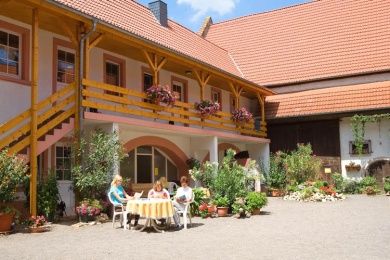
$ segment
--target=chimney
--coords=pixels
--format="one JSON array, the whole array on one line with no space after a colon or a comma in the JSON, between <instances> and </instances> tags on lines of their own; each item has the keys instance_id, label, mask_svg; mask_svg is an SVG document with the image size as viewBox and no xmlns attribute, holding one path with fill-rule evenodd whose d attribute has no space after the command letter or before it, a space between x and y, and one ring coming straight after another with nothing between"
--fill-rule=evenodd
<instances>
[{"instance_id":1,"label":"chimney","mask_svg":"<svg viewBox=\"0 0 390 260\"><path fill-rule=\"evenodd\" d=\"M207 16L203 23L203 24L198 33L200 35L204 38L206 37L208 32L211 25L213 25L213 22L211 16Z\"/></svg>"},{"instance_id":2,"label":"chimney","mask_svg":"<svg viewBox=\"0 0 390 260\"><path fill-rule=\"evenodd\" d=\"M167 4L164 2L160 0L155 1L151 2L150 2L148 6L151 11L163 27L168 27L168 17Z\"/></svg>"}]
</instances>

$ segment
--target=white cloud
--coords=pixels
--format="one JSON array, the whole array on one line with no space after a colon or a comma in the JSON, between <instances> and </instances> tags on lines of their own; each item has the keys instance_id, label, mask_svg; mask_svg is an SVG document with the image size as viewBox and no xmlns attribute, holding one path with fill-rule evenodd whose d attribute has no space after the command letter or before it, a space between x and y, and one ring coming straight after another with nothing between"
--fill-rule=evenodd
<instances>
[{"instance_id":1,"label":"white cloud","mask_svg":"<svg viewBox=\"0 0 390 260\"><path fill-rule=\"evenodd\" d=\"M191 9L192 9L196 12L190 20L195 21L205 16L207 13L212 12L216 13L222 16L232 11L236 6L236 4L240 1L238 0L176 0L178 5L179 4L185 4L190 5Z\"/></svg>"}]
</instances>

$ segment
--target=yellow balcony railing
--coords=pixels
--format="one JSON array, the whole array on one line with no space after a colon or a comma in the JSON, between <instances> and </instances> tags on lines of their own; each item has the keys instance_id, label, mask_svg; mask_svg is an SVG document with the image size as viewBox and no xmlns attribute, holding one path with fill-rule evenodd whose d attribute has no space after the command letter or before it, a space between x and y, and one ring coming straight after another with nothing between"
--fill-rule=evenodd
<instances>
[{"instance_id":1,"label":"yellow balcony railing","mask_svg":"<svg viewBox=\"0 0 390 260\"><path fill-rule=\"evenodd\" d=\"M145 93L121 87L84 79L83 82L84 88L82 92L83 97L82 106L89 108L97 109L101 112L107 111L116 113L160 120L170 122L181 123L187 126L196 126L204 128L210 128L237 133L250 136L261 137L266 137L266 127L263 125L259 126L259 129L255 129L255 125L254 121L243 124L236 124L231 118L231 114L219 111L217 114L205 118L201 116L199 112L194 108L194 104L176 101L173 106L158 105L147 102L147 97Z\"/></svg>"}]
</instances>

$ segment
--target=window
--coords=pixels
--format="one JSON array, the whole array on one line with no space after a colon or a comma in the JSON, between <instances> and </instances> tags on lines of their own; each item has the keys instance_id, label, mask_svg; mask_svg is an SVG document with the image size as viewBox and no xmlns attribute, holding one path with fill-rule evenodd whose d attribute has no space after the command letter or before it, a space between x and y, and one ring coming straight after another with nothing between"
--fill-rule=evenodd
<instances>
[{"instance_id":1,"label":"window","mask_svg":"<svg viewBox=\"0 0 390 260\"><path fill-rule=\"evenodd\" d=\"M212 88L211 91L211 100L215 102L218 102L220 105L220 109L222 112L222 91L220 89Z\"/></svg>"},{"instance_id":2,"label":"window","mask_svg":"<svg viewBox=\"0 0 390 260\"><path fill-rule=\"evenodd\" d=\"M153 85L153 76L150 74L146 72L144 72L143 75L143 90L145 91Z\"/></svg>"},{"instance_id":3,"label":"window","mask_svg":"<svg viewBox=\"0 0 390 260\"><path fill-rule=\"evenodd\" d=\"M29 80L30 52L29 48L30 42L30 32L28 29L9 23L0 20L0 80L10 81L26 85L30 84Z\"/></svg>"},{"instance_id":4,"label":"window","mask_svg":"<svg viewBox=\"0 0 390 260\"><path fill-rule=\"evenodd\" d=\"M106 79L105 83L112 85L119 86L121 85L120 78L120 65L109 61L106 61L105 67L106 67L105 73L106 77Z\"/></svg>"},{"instance_id":5,"label":"window","mask_svg":"<svg viewBox=\"0 0 390 260\"><path fill-rule=\"evenodd\" d=\"M371 140L365 140L363 143L362 154L371 154L372 152ZM349 144L349 153L352 155L357 155L358 153L357 149L353 141L350 141Z\"/></svg>"},{"instance_id":6,"label":"window","mask_svg":"<svg viewBox=\"0 0 390 260\"><path fill-rule=\"evenodd\" d=\"M125 70L126 72L125 64L125 60L106 54L104 54L104 83L116 86L125 87L126 83L125 82ZM105 91L105 93L113 95L120 96L120 94L116 92L110 91Z\"/></svg>"},{"instance_id":7,"label":"window","mask_svg":"<svg viewBox=\"0 0 390 260\"><path fill-rule=\"evenodd\" d=\"M184 100L184 94L183 85L179 82L174 82L172 86L172 90L174 93L178 101L179 101L183 102Z\"/></svg>"},{"instance_id":8,"label":"window","mask_svg":"<svg viewBox=\"0 0 390 260\"><path fill-rule=\"evenodd\" d=\"M70 180L72 179L71 172L71 148L66 146L56 146L56 172L57 180Z\"/></svg>"},{"instance_id":9,"label":"window","mask_svg":"<svg viewBox=\"0 0 390 260\"><path fill-rule=\"evenodd\" d=\"M136 183L152 183L158 180L162 177L164 177L169 181L176 181L178 177L178 171L175 165L162 151L157 148L150 146L141 146L128 153L128 157L121 161L120 170L121 176L124 177L130 178Z\"/></svg>"},{"instance_id":10,"label":"window","mask_svg":"<svg viewBox=\"0 0 390 260\"><path fill-rule=\"evenodd\" d=\"M1 30L0 33L0 73L8 76L20 78L20 66L21 62L20 57L21 50L20 40L20 36L16 34Z\"/></svg>"},{"instance_id":11,"label":"window","mask_svg":"<svg viewBox=\"0 0 390 260\"><path fill-rule=\"evenodd\" d=\"M74 72L75 66L75 54L69 51L62 49L58 49L57 52L57 82L64 83L68 84L74 82L74 76L75 70Z\"/></svg>"}]
</instances>

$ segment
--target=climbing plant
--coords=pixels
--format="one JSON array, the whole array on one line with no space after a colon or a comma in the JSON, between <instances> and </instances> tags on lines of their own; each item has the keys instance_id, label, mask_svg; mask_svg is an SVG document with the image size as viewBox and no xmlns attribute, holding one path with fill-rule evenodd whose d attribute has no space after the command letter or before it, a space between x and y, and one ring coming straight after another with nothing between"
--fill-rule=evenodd
<instances>
[{"instance_id":1,"label":"climbing plant","mask_svg":"<svg viewBox=\"0 0 390 260\"><path fill-rule=\"evenodd\" d=\"M354 115L351 120L351 124L354 140L354 144L359 155L362 154L363 150L364 139L365 131L365 127L366 123L380 122L383 119L390 119L390 113L384 113L386 114L365 115Z\"/></svg>"}]
</instances>

